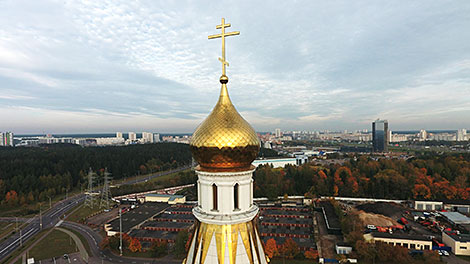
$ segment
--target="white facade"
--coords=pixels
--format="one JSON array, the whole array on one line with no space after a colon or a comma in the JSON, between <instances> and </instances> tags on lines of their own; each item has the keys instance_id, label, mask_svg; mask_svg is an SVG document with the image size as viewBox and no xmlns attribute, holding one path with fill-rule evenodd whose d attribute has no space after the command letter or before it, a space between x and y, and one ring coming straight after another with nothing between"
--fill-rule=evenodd
<instances>
[{"instance_id":1,"label":"white facade","mask_svg":"<svg viewBox=\"0 0 470 264\"><path fill-rule=\"evenodd\" d=\"M153 133L147 132L142 132L142 143L152 143L154 142Z\"/></svg>"},{"instance_id":2,"label":"white facade","mask_svg":"<svg viewBox=\"0 0 470 264\"><path fill-rule=\"evenodd\" d=\"M254 170L239 172L214 173L212 172L197 171L199 178L197 183L198 189L198 206L194 211L195 217L204 222L209 222L215 224L226 224L226 220L230 219L231 224L249 221L257 214L258 208L253 203L253 183L252 174ZM238 208L235 208L235 185L238 184ZM217 197L219 201L214 201L213 191L214 185L217 187ZM214 209L214 203L218 204L216 209ZM240 221L234 221L235 218L240 218ZM230 215L227 219L223 217Z\"/></svg>"},{"instance_id":3,"label":"white facade","mask_svg":"<svg viewBox=\"0 0 470 264\"><path fill-rule=\"evenodd\" d=\"M153 133L153 139L154 137L153 142L156 143L157 143L161 141L160 138L160 134L159 133L155 133L154 135Z\"/></svg>"},{"instance_id":4,"label":"white facade","mask_svg":"<svg viewBox=\"0 0 470 264\"><path fill-rule=\"evenodd\" d=\"M457 141L464 141L468 140L467 136L467 132L466 129L459 129L458 131L457 129L456 140Z\"/></svg>"},{"instance_id":5,"label":"white facade","mask_svg":"<svg viewBox=\"0 0 470 264\"><path fill-rule=\"evenodd\" d=\"M278 127L276 130L275 128L275 136L276 138L280 138L282 136L281 131Z\"/></svg>"},{"instance_id":6,"label":"white facade","mask_svg":"<svg viewBox=\"0 0 470 264\"><path fill-rule=\"evenodd\" d=\"M272 159L254 160L252 164L256 167L258 167L260 165L270 165L274 167L275 168L284 167L284 166L289 164L292 165L297 165L297 159L295 158L281 158L279 159Z\"/></svg>"},{"instance_id":7,"label":"white facade","mask_svg":"<svg viewBox=\"0 0 470 264\"><path fill-rule=\"evenodd\" d=\"M122 132L116 132L116 138L123 138L123 136Z\"/></svg>"},{"instance_id":8,"label":"white facade","mask_svg":"<svg viewBox=\"0 0 470 264\"><path fill-rule=\"evenodd\" d=\"M427 134L426 130L420 130L419 134L418 132L418 137L419 141L423 141L427 140Z\"/></svg>"},{"instance_id":9,"label":"white facade","mask_svg":"<svg viewBox=\"0 0 470 264\"><path fill-rule=\"evenodd\" d=\"M135 132L129 132L128 135L128 139L132 141L138 140L137 139L137 137Z\"/></svg>"},{"instance_id":10,"label":"white facade","mask_svg":"<svg viewBox=\"0 0 470 264\"><path fill-rule=\"evenodd\" d=\"M97 146L98 145L117 145L124 144L125 141L124 138L120 137L116 137L114 138L95 138Z\"/></svg>"},{"instance_id":11,"label":"white facade","mask_svg":"<svg viewBox=\"0 0 470 264\"><path fill-rule=\"evenodd\" d=\"M223 259L224 263L240 263L244 264L255 263L260 263L267 264L267 259L264 253L262 243L253 220L259 212L259 208L253 202L253 181L252 176L254 169L237 172L211 172L196 170L198 177L197 187L198 191L198 204L193 210L193 214L200 223L197 232L201 232L201 235L194 235L191 244L187 257L183 263L221 263L219 260Z\"/></svg>"}]
</instances>

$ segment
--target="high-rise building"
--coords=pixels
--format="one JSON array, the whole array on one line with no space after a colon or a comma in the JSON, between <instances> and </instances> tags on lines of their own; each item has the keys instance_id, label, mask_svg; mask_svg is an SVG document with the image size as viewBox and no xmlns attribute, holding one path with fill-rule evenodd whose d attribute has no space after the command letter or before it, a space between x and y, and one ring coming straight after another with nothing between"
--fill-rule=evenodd
<instances>
[{"instance_id":1,"label":"high-rise building","mask_svg":"<svg viewBox=\"0 0 470 264\"><path fill-rule=\"evenodd\" d=\"M257 157L260 147L260 142L253 128L241 116L236 110L230 99L227 88L228 78L225 74L225 52L220 60L223 64L222 76L220 77L221 89L219 100L210 114L196 130L193 135L190 144L192 155L199 165L195 169L197 176L198 203L192 210L197 222L187 256L183 263L187 264L194 263L206 264L211 263L260 263L264 264L268 262L264 252L260 236L254 220L260 210L253 200L253 181L252 176L255 169L251 162ZM224 33L224 28L230 26L222 18L222 24L216 27L222 29L223 44L225 40L224 36L236 35L234 32Z\"/></svg>"},{"instance_id":2,"label":"high-rise building","mask_svg":"<svg viewBox=\"0 0 470 264\"><path fill-rule=\"evenodd\" d=\"M418 134L418 140L421 141L426 141L428 137L428 134L426 130L420 130L420 132Z\"/></svg>"},{"instance_id":3,"label":"high-rise building","mask_svg":"<svg viewBox=\"0 0 470 264\"><path fill-rule=\"evenodd\" d=\"M0 133L0 146L14 146L14 136L12 132L4 132Z\"/></svg>"},{"instance_id":4,"label":"high-rise building","mask_svg":"<svg viewBox=\"0 0 470 264\"><path fill-rule=\"evenodd\" d=\"M389 137L388 128L388 121L386 120L382 120L378 119L372 123L372 134L373 148L373 152L387 152L388 150L388 141L389 143L388 135Z\"/></svg>"},{"instance_id":5,"label":"high-rise building","mask_svg":"<svg viewBox=\"0 0 470 264\"><path fill-rule=\"evenodd\" d=\"M466 141L467 139L467 133L466 129L458 129L457 132L456 137L456 141Z\"/></svg>"},{"instance_id":6,"label":"high-rise building","mask_svg":"<svg viewBox=\"0 0 470 264\"><path fill-rule=\"evenodd\" d=\"M122 132L116 132L116 138L123 138L123 136Z\"/></svg>"},{"instance_id":7,"label":"high-rise building","mask_svg":"<svg viewBox=\"0 0 470 264\"><path fill-rule=\"evenodd\" d=\"M143 143L152 143L154 142L153 133L147 132L142 132L142 139Z\"/></svg>"},{"instance_id":8,"label":"high-rise building","mask_svg":"<svg viewBox=\"0 0 470 264\"><path fill-rule=\"evenodd\" d=\"M279 128L276 128L275 131L275 137L280 138L282 136L281 131Z\"/></svg>"},{"instance_id":9,"label":"high-rise building","mask_svg":"<svg viewBox=\"0 0 470 264\"><path fill-rule=\"evenodd\" d=\"M153 139L154 137L153 142L156 143L160 142L160 134L159 133L155 133L154 135L153 133Z\"/></svg>"},{"instance_id":10,"label":"high-rise building","mask_svg":"<svg viewBox=\"0 0 470 264\"><path fill-rule=\"evenodd\" d=\"M137 137L135 132L129 132L128 134L128 138L130 141L134 141L137 140Z\"/></svg>"}]
</instances>

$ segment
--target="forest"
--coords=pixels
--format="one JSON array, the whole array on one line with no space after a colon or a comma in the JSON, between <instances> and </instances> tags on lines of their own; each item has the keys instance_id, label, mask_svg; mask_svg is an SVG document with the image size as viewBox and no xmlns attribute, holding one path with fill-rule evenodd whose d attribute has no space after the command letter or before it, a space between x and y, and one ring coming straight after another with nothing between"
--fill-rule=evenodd
<instances>
[{"instance_id":1,"label":"forest","mask_svg":"<svg viewBox=\"0 0 470 264\"><path fill-rule=\"evenodd\" d=\"M409 159L394 159L382 158L377 160L367 156L353 157L343 164L333 163L329 165L323 166L313 162L298 166L287 166L283 168L273 168L269 166L259 166L255 173L255 188L254 193L255 197L263 197L274 198L283 194L296 195L307 195L312 197L325 196L341 196L398 199L453 200L464 200L469 199L470 195L469 181L470 177L470 154L434 154L430 153Z\"/></svg>"},{"instance_id":2,"label":"forest","mask_svg":"<svg viewBox=\"0 0 470 264\"><path fill-rule=\"evenodd\" d=\"M75 189L86 188L87 173L90 168L101 175L106 167L114 179L121 179L133 176L137 174L144 174L167 170L191 163L191 155L188 145L173 143L160 143L155 144L97 147L84 147L68 144L57 144L32 147L0 148L0 203L5 207L28 204L37 201L45 201L49 198L64 194L68 191Z\"/></svg>"}]
</instances>

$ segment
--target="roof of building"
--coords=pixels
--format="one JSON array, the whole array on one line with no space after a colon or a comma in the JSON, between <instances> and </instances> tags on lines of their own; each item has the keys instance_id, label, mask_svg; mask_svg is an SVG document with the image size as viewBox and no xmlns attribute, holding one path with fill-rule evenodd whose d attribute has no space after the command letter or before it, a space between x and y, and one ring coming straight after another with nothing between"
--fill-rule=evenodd
<instances>
[{"instance_id":1,"label":"roof of building","mask_svg":"<svg viewBox=\"0 0 470 264\"><path fill-rule=\"evenodd\" d=\"M164 203L145 203L140 205L134 209L122 214L122 231L125 233L129 232L133 227L138 225L155 215L158 214L168 207L168 204ZM119 217L107 223L111 224L111 230L119 231Z\"/></svg>"},{"instance_id":2,"label":"roof of building","mask_svg":"<svg viewBox=\"0 0 470 264\"><path fill-rule=\"evenodd\" d=\"M470 218L458 212L440 212L441 215L447 218L447 219L455 224L470 224Z\"/></svg>"},{"instance_id":3,"label":"roof of building","mask_svg":"<svg viewBox=\"0 0 470 264\"><path fill-rule=\"evenodd\" d=\"M446 234L454 240L456 241L463 242L470 242L470 234L457 234L453 232L451 232L445 231Z\"/></svg>"},{"instance_id":4,"label":"roof of building","mask_svg":"<svg viewBox=\"0 0 470 264\"><path fill-rule=\"evenodd\" d=\"M443 200L443 203L447 205L470 205L470 200Z\"/></svg>"},{"instance_id":5,"label":"roof of building","mask_svg":"<svg viewBox=\"0 0 470 264\"><path fill-rule=\"evenodd\" d=\"M144 197L157 197L168 198L169 196L170 200L172 199L179 198L184 198L184 196L182 195L177 195L163 194L159 194L152 193L148 194L145 194Z\"/></svg>"},{"instance_id":6,"label":"roof of building","mask_svg":"<svg viewBox=\"0 0 470 264\"><path fill-rule=\"evenodd\" d=\"M379 232L371 232L370 234L375 238L380 238L399 239L415 240L424 241L433 241L428 237L420 235L412 235L398 232L390 234L391 233Z\"/></svg>"}]
</instances>

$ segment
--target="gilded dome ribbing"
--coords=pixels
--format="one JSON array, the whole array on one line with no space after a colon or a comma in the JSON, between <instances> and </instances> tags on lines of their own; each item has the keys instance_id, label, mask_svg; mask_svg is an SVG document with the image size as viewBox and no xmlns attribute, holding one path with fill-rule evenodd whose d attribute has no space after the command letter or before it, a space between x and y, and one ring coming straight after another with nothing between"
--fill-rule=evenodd
<instances>
[{"instance_id":1,"label":"gilded dome ribbing","mask_svg":"<svg viewBox=\"0 0 470 264\"><path fill-rule=\"evenodd\" d=\"M199 164L202 170L240 170L249 168L253 160L257 157L260 147L260 142L255 131L250 125L237 111L230 100L226 84L229 80L225 77L220 80L222 84L219 100L210 114L199 126L194 133L191 140L190 147L194 158Z\"/></svg>"}]
</instances>

